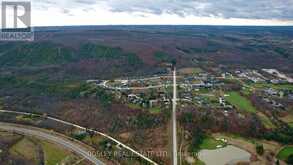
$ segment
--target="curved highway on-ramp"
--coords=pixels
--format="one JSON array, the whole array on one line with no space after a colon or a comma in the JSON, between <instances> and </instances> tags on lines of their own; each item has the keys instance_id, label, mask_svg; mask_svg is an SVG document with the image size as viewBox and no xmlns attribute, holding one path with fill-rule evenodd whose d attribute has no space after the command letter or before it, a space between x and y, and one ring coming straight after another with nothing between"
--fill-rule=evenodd
<instances>
[{"instance_id":1,"label":"curved highway on-ramp","mask_svg":"<svg viewBox=\"0 0 293 165\"><path fill-rule=\"evenodd\" d=\"M140 153L132 148L123 143L112 137L104 133L91 129L83 127L79 125L62 120L52 117L48 116L44 117L46 118L53 121L77 128L82 130L86 130L91 131L108 139L109 139L114 142L126 149L132 152L138 156L152 164L157 165L157 163L152 160L144 155ZM41 116L38 114L31 113L25 112L20 112L16 111L2 110L0 108L0 113L8 113L13 114L26 115L30 115Z\"/></svg>"},{"instance_id":2,"label":"curved highway on-ramp","mask_svg":"<svg viewBox=\"0 0 293 165\"><path fill-rule=\"evenodd\" d=\"M74 152L79 155L96 165L104 165L104 163L96 158L95 156L90 154L90 151L81 145L72 141L71 141L59 136L52 133L47 132L40 129L35 128L21 125L6 123L4 123L0 122L0 129L8 131L15 132L26 135L31 136L33 136L42 139L47 140L56 144L60 145L69 150Z\"/></svg>"}]
</instances>

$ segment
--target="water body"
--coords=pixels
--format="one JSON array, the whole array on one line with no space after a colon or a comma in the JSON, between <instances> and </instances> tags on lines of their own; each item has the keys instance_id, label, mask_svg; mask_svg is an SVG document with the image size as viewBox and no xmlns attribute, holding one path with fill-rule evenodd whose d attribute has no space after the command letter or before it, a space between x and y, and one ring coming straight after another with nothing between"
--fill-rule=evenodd
<instances>
[{"instance_id":1,"label":"water body","mask_svg":"<svg viewBox=\"0 0 293 165\"><path fill-rule=\"evenodd\" d=\"M227 146L227 147L214 150L201 150L198 155L198 158L202 161L207 165L233 165L240 161L244 161L249 162L251 155L250 153L237 147L230 145Z\"/></svg>"}]
</instances>

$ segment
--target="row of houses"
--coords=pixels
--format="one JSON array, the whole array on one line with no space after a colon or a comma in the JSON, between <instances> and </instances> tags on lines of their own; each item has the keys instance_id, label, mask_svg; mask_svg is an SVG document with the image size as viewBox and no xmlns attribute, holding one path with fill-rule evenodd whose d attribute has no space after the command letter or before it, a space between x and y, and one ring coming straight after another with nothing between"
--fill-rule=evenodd
<instances>
[{"instance_id":1,"label":"row of houses","mask_svg":"<svg viewBox=\"0 0 293 165\"><path fill-rule=\"evenodd\" d=\"M144 108L148 108L159 107L157 106L161 107L163 105L169 105L171 102L171 100L167 98L165 94L159 94L157 98L146 99L138 96L135 94L129 94L127 98L127 101L130 103L139 105L143 107Z\"/></svg>"}]
</instances>

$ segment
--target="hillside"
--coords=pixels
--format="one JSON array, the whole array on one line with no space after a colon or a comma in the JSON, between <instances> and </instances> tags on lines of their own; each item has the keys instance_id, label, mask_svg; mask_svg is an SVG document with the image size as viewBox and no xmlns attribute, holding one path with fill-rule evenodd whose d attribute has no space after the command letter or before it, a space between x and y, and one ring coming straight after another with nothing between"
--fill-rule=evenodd
<instances>
[{"instance_id":1,"label":"hillside","mask_svg":"<svg viewBox=\"0 0 293 165\"><path fill-rule=\"evenodd\" d=\"M232 67L267 68L275 68L287 73L291 72L293 57L292 51L293 35L293 30L289 27L216 27L192 26L174 26L170 27L164 26L116 26L110 27L104 26L98 27L94 26L84 27L36 28L36 40L31 43L10 43L0 42L0 68L5 70L8 68L18 71L19 68L30 71L37 68L41 68L45 72L43 68L54 69L63 76L72 75L79 79L94 77L113 77L137 74L142 74L159 73L164 72L164 68L160 68L158 64L175 58L180 66L198 66L207 62L217 64L227 64ZM156 57L158 52L166 56L163 60Z\"/></svg>"}]
</instances>

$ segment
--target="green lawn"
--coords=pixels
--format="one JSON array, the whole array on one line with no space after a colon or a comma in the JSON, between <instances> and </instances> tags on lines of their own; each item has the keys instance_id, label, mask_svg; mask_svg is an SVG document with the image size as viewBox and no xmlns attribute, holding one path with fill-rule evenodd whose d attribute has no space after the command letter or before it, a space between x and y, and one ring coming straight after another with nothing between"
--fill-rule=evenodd
<instances>
[{"instance_id":1,"label":"green lawn","mask_svg":"<svg viewBox=\"0 0 293 165\"><path fill-rule=\"evenodd\" d=\"M204 149L213 150L218 148L216 147L220 145L224 147L225 145L226 147L226 143L220 140L217 140L211 137L206 137L203 141L201 145L200 146L201 149Z\"/></svg>"},{"instance_id":2,"label":"green lawn","mask_svg":"<svg viewBox=\"0 0 293 165\"><path fill-rule=\"evenodd\" d=\"M238 109L243 110L254 113L256 112L255 106L254 108L253 106L249 100L242 96L237 92L229 92L228 95L230 96L226 97L226 99L229 103L237 107Z\"/></svg>"},{"instance_id":3,"label":"green lawn","mask_svg":"<svg viewBox=\"0 0 293 165\"><path fill-rule=\"evenodd\" d=\"M153 107L155 108L150 108L150 112L154 114L157 114L161 112L161 109L158 107Z\"/></svg>"},{"instance_id":4,"label":"green lawn","mask_svg":"<svg viewBox=\"0 0 293 165\"><path fill-rule=\"evenodd\" d=\"M45 165L54 165L58 164L68 156L68 153L64 150L58 147L53 144L46 142L42 142L42 146L44 151L45 159Z\"/></svg>"},{"instance_id":5,"label":"green lawn","mask_svg":"<svg viewBox=\"0 0 293 165\"><path fill-rule=\"evenodd\" d=\"M178 70L178 73L181 74L195 74L203 72L202 71L202 69L200 68L182 68Z\"/></svg>"},{"instance_id":6,"label":"green lawn","mask_svg":"<svg viewBox=\"0 0 293 165\"><path fill-rule=\"evenodd\" d=\"M287 160L288 156L292 154L293 154L293 146L286 146L288 147L284 147L277 155L277 158L283 160Z\"/></svg>"}]
</instances>

